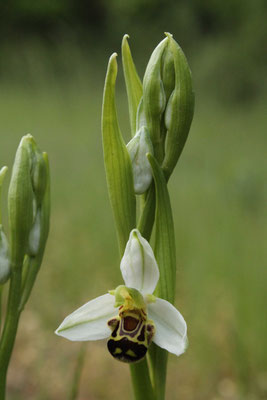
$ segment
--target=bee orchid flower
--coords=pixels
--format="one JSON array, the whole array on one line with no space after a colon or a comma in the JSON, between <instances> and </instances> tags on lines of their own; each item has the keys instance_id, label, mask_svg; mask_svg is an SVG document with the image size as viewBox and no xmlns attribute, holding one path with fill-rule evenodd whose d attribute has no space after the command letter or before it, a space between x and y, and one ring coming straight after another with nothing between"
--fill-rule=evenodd
<instances>
[{"instance_id":1,"label":"bee orchid flower","mask_svg":"<svg viewBox=\"0 0 267 400\"><path fill-rule=\"evenodd\" d=\"M141 360L146 354L148 348L152 341L159 346L178 356L185 351L187 344L187 328L185 320L177 309L170 303L153 295L159 279L159 269L150 244L143 238L138 230L134 229L130 234L120 266L122 275L125 285L120 285L114 290L90 301L65 318L55 333L73 341L88 341L108 338L108 348L113 357L123 362L135 362Z\"/></svg>"}]
</instances>

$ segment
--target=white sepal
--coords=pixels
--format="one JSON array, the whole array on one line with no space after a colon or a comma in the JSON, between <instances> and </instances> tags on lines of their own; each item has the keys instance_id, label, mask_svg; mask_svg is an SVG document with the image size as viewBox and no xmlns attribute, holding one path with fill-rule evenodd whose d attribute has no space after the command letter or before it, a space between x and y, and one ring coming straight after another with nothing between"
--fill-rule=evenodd
<instances>
[{"instance_id":1,"label":"white sepal","mask_svg":"<svg viewBox=\"0 0 267 400\"><path fill-rule=\"evenodd\" d=\"M126 286L134 288L138 290L143 294L153 294L159 278L159 271L153 251L147 240L143 238L137 229L131 231L120 266L122 275Z\"/></svg>"},{"instance_id":2,"label":"white sepal","mask_svg":"<svg viewBox=\"0 0 267 400\"><path fill-rule=\"evenodd\" d=\"M105 294L90 301L65 318L55 333L68 339L74 341L78 341L97 340L107 338L110 334L110 329L107 324L107 321L118 314L118 310L114 307L115 297L109 294Z\"/></svg>"},{"instance_id":3,"label":"white sepal","mask_svg":"<svg viewBox=\"0 0 267 400\"><path fill-rule=\"evenodd\" d=\"M186 350L187 344L187 326L185 321L183 317L180 313L172 304L165 300L156 297L156 302L148 304L148 315L149 319L153 320L156 329L154 334L153 340L157 345L178 356L182 354Z\"/></svg>"}]
</instances>

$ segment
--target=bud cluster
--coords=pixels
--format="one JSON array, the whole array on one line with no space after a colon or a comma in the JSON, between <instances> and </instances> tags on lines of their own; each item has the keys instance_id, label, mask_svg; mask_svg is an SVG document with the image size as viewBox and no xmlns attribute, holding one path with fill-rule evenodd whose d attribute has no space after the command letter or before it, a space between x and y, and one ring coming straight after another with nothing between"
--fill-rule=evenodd
<instances>
[{"instance_id":1,"label":"bud cluster","mask_svg":"<svg viewBox=\"0 0 267 400\"><path fill-rule=\"evenodd\" d=\"M142 154L150 153L154 155L164 171L166 179L168 180L177 162L182 151L189 132L190 127L193 116L194 104L194 95L192 89L192 84L191 73L185 56L178 44L173 38L171 34L167 33L165 39L160 42L153 52L148 63L143 80L142 91L136 112L136 133L134 137L140 138L140 132L146 132L146 141L140 141L134 140L135 146L132 145L133 140L127 145L132 161L135 193L140 194L146 192L151 182L148 178L148 170L146 157L135 157L137 150ZM127 89L133 86L126 82L130 79L125 66L124 70ZM130 100L131 96L128 89L128 98ZM126 52L124 46L122 52ZM133 112L130 108L130 116ZM129 101L129 106L133 104Z\"/></svg>"},{"instance_id":2,"label":"bud cluster","mask_svg":"<svg viewBox=\"0 0 267 400\"><path fill-rule=\"evenodd\" d=\"M2 330L0 338L0 399L4 398L7 371L16 335L20 315L29 297L41 264L49 230L50 206L50 187L49 170L47 154L40 151L31 135L27 135L22 138L16 153L8 193L8 207L9 241L5 235L1 220L1 205L0 209L0 305L3 293L2 287L10 278L7 306ZM7 168L3 167L0 171L0 192ZM0 326L2 321L0 312Z\"/></svg>"},{"instance_id":3,"label":"bud cluster","mask_svg":"<svg viewBox=\"0 0 267 400\"><path fill-rule=\"evenodd\" d=\"M31 257L36 257L41 249L42 241L46 241L49 216L49 207L48 200L44 198L49 190L49 175L47 157L46 153L42 153L38 148L32 136L27 134L22 139L18 148L15 159L12 174L8 195L8 207L10 231L10 240L12 260L12 265L16 266L22 262L26 254Z\"/></svg>"},{"instance_id":4,"label":"bud cluster","mask_svg":"<svg viewBox=\"0 0 267 400\"><path fill-rule=\"evenodd\" d=\"M167 183L179 159L188 135L193 116L194 106L191 72L185 56L183 52L170 33L166 33L166 37L160 42L153 52L148 62L142 82L138 75L132 56L128 42L129 35L124 35L122 43L122 53L123 69L127 93L132 138L126 146L119 127L115 98L115 87L117 75L117 54L115 53L110 57L107 72L104 91L102 115L102 128L104 159L109 195L116 225L121 254L123 253L130 231L136 227L136 202L139 201L139 227L148 238L151 233L154 221L155 205L155 196L150 189L154 174L151 162L156 161L155 167L158 173L164 177L164 182ZM141 198L135 196L144 194Z\"/></svg>"}]
</instances>

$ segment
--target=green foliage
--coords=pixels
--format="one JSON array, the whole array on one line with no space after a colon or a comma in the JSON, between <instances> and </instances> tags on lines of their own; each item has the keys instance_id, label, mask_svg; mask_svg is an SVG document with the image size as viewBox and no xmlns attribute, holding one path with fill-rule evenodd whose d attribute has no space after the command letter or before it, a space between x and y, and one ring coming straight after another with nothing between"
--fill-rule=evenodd
<instances>
[{"instance_id":1,"label":"green foliage","mask_svg":"<svg viewBox=\"0 0 267 400\"><path fill-rule=\"evenodd\" d=\"M119 128L117 117L117 113L115 101L115 86L117 75L117 67L116 54L113 54L110 58L108 66L105 84L102 111L102 134L104 158L108 190L112 209L114 216L120 251L122 256L129 237L129 233L135 227L136 213L136 204L133 181L133 176L130 157Z\"/></svg>"},{"instance_id":2,"label":"green foliage","mask_svg":"<svg viewBox=\"0 0 267 400\"><path fill-rule=\"evenodd\" d=\"M122 58L124 75L126 86L128 99L130 120L132 136L134 136L136 132L136 120L137 110L140 100L142 96L142 84L136 70L128 43L127 38L128 40L128 35L124 35L122 43Z\"/></svg>"}]
</instances>

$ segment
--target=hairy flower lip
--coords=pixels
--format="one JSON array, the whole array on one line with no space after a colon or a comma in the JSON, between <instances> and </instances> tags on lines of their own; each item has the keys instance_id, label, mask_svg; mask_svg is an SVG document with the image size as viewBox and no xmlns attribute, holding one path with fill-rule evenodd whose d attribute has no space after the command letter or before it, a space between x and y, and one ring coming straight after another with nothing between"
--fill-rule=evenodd
<instances>
[{"instance_id":1,"label":"hairy flower lip","mask_svg":"<svg viewBox=\"0 0 267 400\"><path fill-rule=\"evenodd\" d=\"M98 340L110 337L110 329L107 323L109 320L117 316L119 312L118 307L123 305L123 296L118 292L119 303L115 309L116 301L116 289L123 288L127 291L122 294L127 297L127 292L130 293L133 303L137 308L142 309L141 296L146 307L147 319L153 321L155 328L155 333L152 340L159 346L178 356L184 352L187 346L187 328L185 320L177 309L170 303L153 295L155 289L159 278L159 272L156 260L151 247L147 241L143 238L137 229L133 229L130 234L120 266L125 285L121 285L113 291L98 297L90 301L66 317L55 333L68 339L74 341Z\"/></svg>"}]
</instances>

